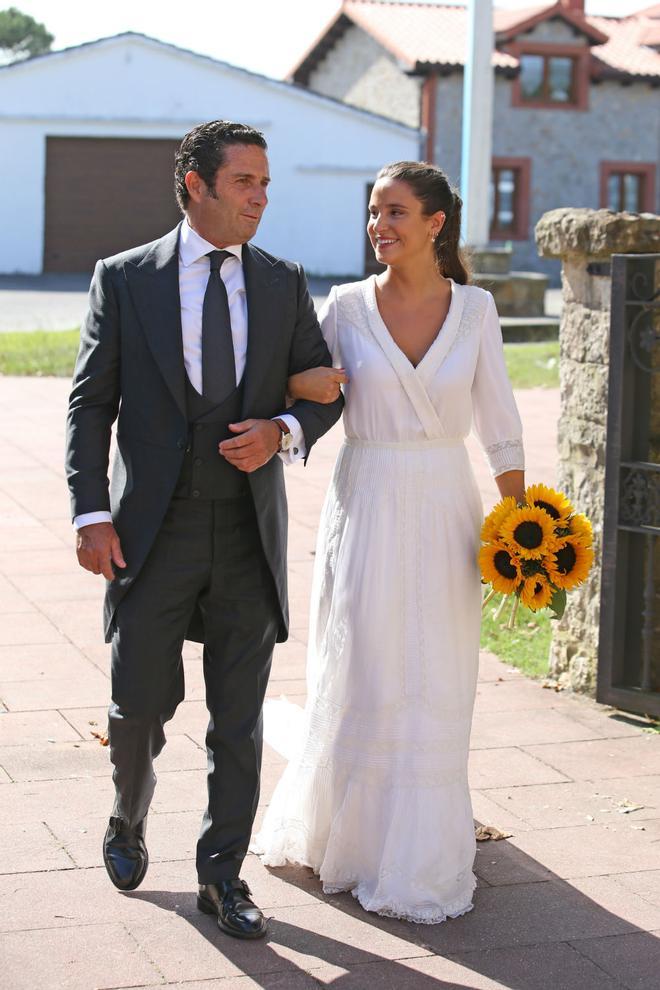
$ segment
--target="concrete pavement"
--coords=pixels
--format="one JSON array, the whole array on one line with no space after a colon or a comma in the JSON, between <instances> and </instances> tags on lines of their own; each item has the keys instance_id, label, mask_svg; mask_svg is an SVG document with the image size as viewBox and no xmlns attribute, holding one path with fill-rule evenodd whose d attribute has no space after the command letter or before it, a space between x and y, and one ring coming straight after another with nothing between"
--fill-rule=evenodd
<instances>
[{"instance_id":1,"label":"concrete pavement","mask_svg":"<svg viewBox=\"0 0 660 990\"><path fill-rule=\"evenodd\" d=\"M638 722L585 701L546 690L487 654L482 656L470 765L475 819L511 833L507 841L480 843L475 866L479 879L474 912L438 926L419 926L366 914L349 895L326 897L306 869L265 870L254 856L248 856L244 874L271 920L269 940L251 945L224 937L194 906L194 848L205 792L203 680L198 646L186 645L187 696L169 727L168 744L157 764L159 780L147 835L152 863L141 889L124 896L112 888L101 863L101 840L112 798L108 753L95 735L104 733L108 688L108 649L102 644L100 616L101 583L76 565L62 465L66 381L0 378L0 961L3 985L14 990L99 990L166 987L184 990L312 990L433 990L437 988L541 990L657 990L660 955L660 736L645 732ZM269 694L302 701L309 586L318 513L340 435L338 428L318 445L308 465L287 471L291 513L290 555L292 638L277 649ZM532 390L518 394L527 439L528 477L553 483L558 392ZM260 816L282 769L282 758L266 750ZM479 454L474 454L478 483L488 506L496 495Z\"/></svg>"}]
</instances>

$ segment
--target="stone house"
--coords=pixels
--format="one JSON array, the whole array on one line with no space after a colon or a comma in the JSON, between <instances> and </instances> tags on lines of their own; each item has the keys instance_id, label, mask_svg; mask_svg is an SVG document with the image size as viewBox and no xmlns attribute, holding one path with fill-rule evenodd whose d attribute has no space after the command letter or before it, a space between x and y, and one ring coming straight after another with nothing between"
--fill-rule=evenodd
<instances>
[{"instance_id":1,"label":"stone house","mask_svg":"<svg viewBox=\"0 0 660 990\"><path fill-rule=\"evenodd\" d=\"M490 231L492 244L512 242L514 268L541 271L558 277L559 263L539 259L534 242L534 225L545 212L560 207L606 208L636 212L659 212L657 178L660 132L660 4L629 16L615 18L584 16L584 0L563 0L525 10L495 10L493 65L495 71ZM460 182L463 69L467 44L468 10L464 7L380 0L345 0L339 13L291 72L290 79L302 86L422 129L426 159L441 164L455 185Z\"/></svg>"}]
</instances>

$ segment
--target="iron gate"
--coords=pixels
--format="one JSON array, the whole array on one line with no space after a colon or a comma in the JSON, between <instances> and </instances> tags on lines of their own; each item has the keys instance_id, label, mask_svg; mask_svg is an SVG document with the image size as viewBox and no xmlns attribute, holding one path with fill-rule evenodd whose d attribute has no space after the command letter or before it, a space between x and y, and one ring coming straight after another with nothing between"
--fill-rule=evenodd
<instances>
[{"instance_id":1,"label":"iron gate","mask_svg":"<svg viewBox=\"0 0 660 990\"><path fill-rule=\"evenodd\" d=\"M660 717L660 255L613 255L608 408L597 697L599 701L636 713Z\"/></svg>"}]
</instances>

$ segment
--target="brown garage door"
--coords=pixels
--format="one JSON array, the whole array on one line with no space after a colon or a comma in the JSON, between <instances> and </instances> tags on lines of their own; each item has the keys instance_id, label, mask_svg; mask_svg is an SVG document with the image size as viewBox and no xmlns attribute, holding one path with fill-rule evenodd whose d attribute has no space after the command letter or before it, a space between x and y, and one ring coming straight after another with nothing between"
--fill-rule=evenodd
<instances>
[{"instance_id":1,"label":"brown garage door","mask_svg":"<svg viewBox=\"0 0 660 990\"><path fill-rule=\"evenodd\" d=\"M114 139L94 138L47 138L44 272L91 272L97 259L152 240L175 226L181 216L175 201L173 189L174 153L180 142L173 140Z\"/></svg>"}]
</instances>

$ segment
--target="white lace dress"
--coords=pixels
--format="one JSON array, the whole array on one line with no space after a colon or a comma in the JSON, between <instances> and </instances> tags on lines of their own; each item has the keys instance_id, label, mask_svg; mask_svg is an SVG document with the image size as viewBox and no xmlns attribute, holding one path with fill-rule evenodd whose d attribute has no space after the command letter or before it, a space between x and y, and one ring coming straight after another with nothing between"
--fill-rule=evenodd
<instances>
[{"instance_id":1,"label":"white lace dress","mask_svg":"<svg viewBox=\"0 0 660 990\"><path fill-rule=\"evenodd\" d=\"M463 441L473 423L495 474L523 466L520 420L505 369L499 323L492 296L481 289L453 284L450 309L438 336L416 368L394 342L380 316L373 279L332 289L320 321L336 365L347 368L345 434L321 516L312 593L308 658L308 695L301 742L277 787L253 847L272 867L290 862L311 866L319 875L325 892L351 891L367 910L432 924L471 910L473 888L474 830L467 778L467 759L478 663L481 593L477 562L482 506Z\"/></svg>"}]
</instances>

